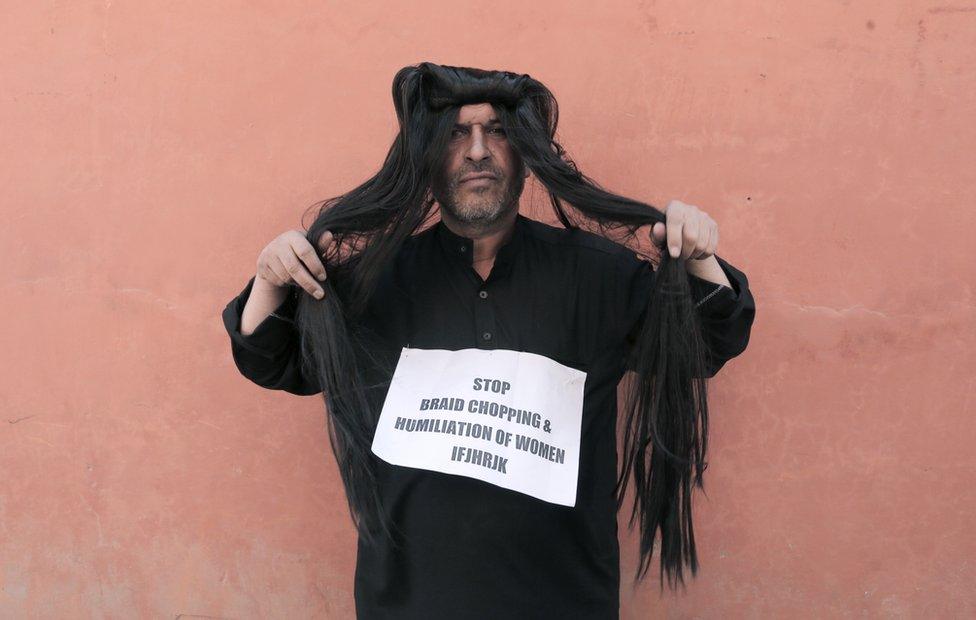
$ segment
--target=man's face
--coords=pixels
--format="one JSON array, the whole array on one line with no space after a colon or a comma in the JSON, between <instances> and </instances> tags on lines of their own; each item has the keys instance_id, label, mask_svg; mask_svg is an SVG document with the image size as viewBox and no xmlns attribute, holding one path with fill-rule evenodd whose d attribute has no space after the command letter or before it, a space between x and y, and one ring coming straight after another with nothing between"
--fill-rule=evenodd
<instances>
[{"instance_id":1,"label":"man's face","mask_svg":"<svg viewBox=\"0 0 976 620\"><path fill-rule=\"evenodd\" d=\"M461 223L486 227L518 207L518 202L528 171L522 166L520 158L508 141L490 103L464 105L460 109L445 157L445 164L439 175L432 183L431 191L441 208ZM466 180L470 175L489 174L488 178Z\"/></svg>"}]
</instances>

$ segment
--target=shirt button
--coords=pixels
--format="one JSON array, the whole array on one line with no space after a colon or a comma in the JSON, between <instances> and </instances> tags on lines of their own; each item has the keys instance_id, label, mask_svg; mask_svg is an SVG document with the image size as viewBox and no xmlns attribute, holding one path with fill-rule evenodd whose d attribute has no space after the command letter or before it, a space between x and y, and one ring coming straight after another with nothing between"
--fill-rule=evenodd
<instances>
[{"instance_id":1,"label":"shirt button","mask_svg":"<svg viewBox=\"0 0 976 620\"><path fill-rule=\"evenodd\" d=\"M460 250L461 252L465 252L466 250L466 246L462 246L464 245L460 246Z\"/></svg>"},{"instance_id":2,"label":"shirt button","mask_svg":"<svg viewBox=\"0 0 976 620\"><path fill-rule=\"evenodd\" d=\"M492 334L491 333L486 331L482 335L483 339L486 340L486 341L491 339L492 338Z\"/></svg>"},{"instance_id":3,"label":"shirt button","mask_svg":"<svg viewBox=\"0 0 976 620\"><path fill-rule=\"evenodd\" d=\"M479 297L483 299L485 299L489 296L488 295L487 291L481 290L483 291L479 291Z\"/></svg>"}]
</instances>

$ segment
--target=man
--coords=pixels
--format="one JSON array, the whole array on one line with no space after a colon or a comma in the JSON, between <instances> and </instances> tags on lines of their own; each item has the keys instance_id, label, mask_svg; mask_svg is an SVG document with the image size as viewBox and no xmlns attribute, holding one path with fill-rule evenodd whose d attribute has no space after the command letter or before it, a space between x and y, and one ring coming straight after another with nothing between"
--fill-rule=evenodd
<instances>
[{"instance_id":1,"label":"man","mask_svg":"<svg viewBox=\"0 0 976 620\"><path fill-rule=\"evenodd\" d=\"M359 543L355 581L357 616L366 618L615 618L618 612L619 558L615 501L617 391L653 283L654 271L625 247L580 229L561 229L521 216L518 201L528 172L489 103L461 105L440 172L430 187L440 209L440 222L410 238L382 278L363 320L388 344L386 354L399 359L372 445L381 469L379 488L399 533L398 545ZM305 395L319 392L317 378L302 371L293 319L296 286L320 299L327 274L317 255L332 242L327 232L315 249L299 231L286 231L261 252L256 275L222 313L236 363L242 374L261 386ZM713 373L746 347L755 307L744 273L717 256L718 228L713 219L694 206L672 201L667 210L667 223L653 226L653 241L685 262L693 296L710 346Z\"/></svg>"}]
</instances>

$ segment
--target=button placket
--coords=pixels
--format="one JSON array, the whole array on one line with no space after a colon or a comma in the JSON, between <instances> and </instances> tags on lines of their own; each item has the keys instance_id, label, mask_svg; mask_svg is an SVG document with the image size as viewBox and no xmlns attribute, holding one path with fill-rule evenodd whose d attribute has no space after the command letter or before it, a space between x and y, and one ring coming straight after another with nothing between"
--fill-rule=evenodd
<instances>
[{"instance_id":1,"label":"button placket","mask_svg":"<svg viewBox=\"0 0 976 620\"><path fill-rule=\"evenodd\" d=\"M496 347L495 321L495 317L492 304L475 302L475 331L477 347L484 349L492 349ZM488 297L488 291L481 287L478 291L479 301L486 301Z\"/></svg>"}]
</instances>

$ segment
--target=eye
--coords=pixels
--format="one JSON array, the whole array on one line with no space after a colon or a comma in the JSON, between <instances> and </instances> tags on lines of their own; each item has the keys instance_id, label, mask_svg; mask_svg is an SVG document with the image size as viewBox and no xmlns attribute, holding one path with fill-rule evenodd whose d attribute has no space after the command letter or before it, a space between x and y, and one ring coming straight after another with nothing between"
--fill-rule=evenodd
<instances>
[{"instance_id":1,"label":"eye","mask_svg":"<svg viewBox=\"0 0 976 620\"><path fill-rule=\"evenodd\" d=\"M496 132L500 135L504 135L505 133L505 131L500 127L496 127L491 130Z\"/></svg>"}]
</instances>

